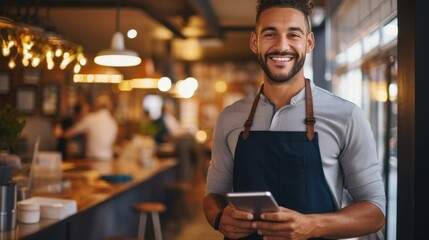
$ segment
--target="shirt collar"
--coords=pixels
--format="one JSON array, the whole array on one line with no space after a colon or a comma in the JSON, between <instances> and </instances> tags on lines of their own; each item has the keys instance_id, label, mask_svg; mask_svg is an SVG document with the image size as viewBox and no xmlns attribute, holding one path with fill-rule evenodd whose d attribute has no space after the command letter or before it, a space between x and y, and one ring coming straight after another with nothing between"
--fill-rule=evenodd
<instances>
[{"instance_id":1,"label":"shirt collar","mask_svg":"<svg viewBox=\"0 0 429 240\"><path fill-rule=\"evenodd\" d=\"M289 104L293 105L302 100L305 100L305 87L301 89L296 95L291 98L291 103ZM261 94L261 100L265 101L263 102L271 103L269 99L262 93ZM312 92L313 92L315 85L313 81L311 79L310 81L310 85Z\"/></svg>"}]
</instances>

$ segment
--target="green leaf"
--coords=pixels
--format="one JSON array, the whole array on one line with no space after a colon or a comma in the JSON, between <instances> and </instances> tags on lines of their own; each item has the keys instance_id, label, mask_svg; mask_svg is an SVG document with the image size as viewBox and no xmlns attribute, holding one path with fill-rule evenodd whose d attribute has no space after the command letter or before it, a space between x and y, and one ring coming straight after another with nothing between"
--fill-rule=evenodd
<instances>
[{"instance_id":1,"label":"green leaf","mask_svg":"<svg viewBox=\"0 0 429 240\"><path fill-rule=\"evenodd\" d=\"M9 104L5 104L0 110L0 149L8 149L14 148L20 136L22 131L26 124L26 119L23 114L22 114Z\"/></svg>"}]
</instances>

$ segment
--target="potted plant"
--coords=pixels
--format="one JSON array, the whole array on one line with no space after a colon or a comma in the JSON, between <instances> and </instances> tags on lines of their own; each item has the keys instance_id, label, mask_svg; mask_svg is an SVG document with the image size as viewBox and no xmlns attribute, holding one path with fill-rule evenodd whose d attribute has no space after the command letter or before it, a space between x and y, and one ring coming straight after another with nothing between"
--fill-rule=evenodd
<instances>
[{"instance_id":1,"label":"potted plant","mask_svg":"<svg viewBox=\"0 0 429 240\"><path fill-rule=\"evenodd\" d=\"M19 138L24 127L26 123L26 120L24 116L9 104L5 104L4 106L0 108L0 150L12 153L13 152Z\"/></svg>"}]
</instances>

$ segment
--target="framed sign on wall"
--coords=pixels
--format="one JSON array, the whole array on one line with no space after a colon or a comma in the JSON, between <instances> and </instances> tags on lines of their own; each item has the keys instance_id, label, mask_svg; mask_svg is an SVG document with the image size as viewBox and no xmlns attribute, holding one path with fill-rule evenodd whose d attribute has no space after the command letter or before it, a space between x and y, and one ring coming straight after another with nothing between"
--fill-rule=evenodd
<instances>
[{"instance_id":1,"label":"framed sign on wall","mask_svg":"<svg viewBox=\"0 0 429 240\"><path fill-rule=\"evenodd\" d=\"M48 84L43 87L42 98L42 103L41 107L42 109L42 113L45 115L57 115L59 111L59 105L60 107L59 100L60 99L59 92L59 86L56 84Z\"/></svg>"},{"instance_id":2,"label":"framed sign on wall","mask_svg":"<svg viewBox=\"0 0 429 240\"><path fill-rule=\"evenodd\" d=\"M24 69L23 72L22 78L22 82L26 84L37 84L40 82L41 74L39 69L34 69L28 68L30 69Z\"/></svg>"},{"instance_id":3,"label":"framed sign on wall","mask_svg":"<svg viewBox=\"0 0 429 240\"><path fill-rule=\"evenodd\" d=\"M5 72L1 72L0 75L0 94L8 94L10 90L11 81L10 80L10 74Z\"/></svg>"},{"instance_id":4,"label":"framed sign on wall","mask_svg":"<svg viewBox=\"0 0 429 240\"><path fill-rule=\"evenodd\" d=\"M21 112L27 114L34 114L36 109L35 110L36 104L36 89L31 87L21 87L17 89L16 94L16 109Z\"/></svg>"}]
</instances>

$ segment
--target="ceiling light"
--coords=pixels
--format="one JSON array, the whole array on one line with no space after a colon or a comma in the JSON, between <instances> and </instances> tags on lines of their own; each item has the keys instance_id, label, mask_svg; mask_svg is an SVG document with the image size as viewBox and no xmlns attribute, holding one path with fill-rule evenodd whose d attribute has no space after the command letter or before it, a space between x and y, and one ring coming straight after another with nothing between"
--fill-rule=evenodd
<instances>
[{"instance_id":1,"label":"ceiling light","mask_svg":"<svg viewBox=\"0 0 429 240\"><path fill-rule=\"evenodd\" d=\"M166 92L170 90L172 86L172 82L171 82L170 78L166 77L161 77L158 82L158 89L163 92Z\"/></svg>"},{"instance_id":2,"label":"ceiling light","mask_svg":"<svg viewBox=\"0 0 429 240\"><path fill-rule=\"evenodd\" d=\"M174 39L173 42L173 54L176 58L188 61L194 61L202 58L202 49L199 43L199 40L195 38L189 38L187 39Z\"/></svg>"},{"instance_id":3,"label":"ceiling light","mask_svg":"<svg viewBox=\"0 0 429 240\"><path fill-rule=\"evenodd\" d=\"M152 78L138 78L134 79L131 79L133 88L144 89L156 89L158 86L158 79Z\"/></svg>"},{"instance_id":4,"label":"ceiling light","mask_svg":"<svg viewBox=\"0 0 429 240\"><path fill-rule=\"evenodd\" d=\"M136 52L129 50L125 49L124 44L124 38L121 32L116 32L113 36L112 40L111 49L104 50L98 53L94 60L94 62L100 65L107 66L119 67L134 66L140 64L141 60Z\"/></svg>"},{"instance_id":5,"label":"ceiling light","mask_svg":"<svg viewBox=\"0 0 429 240\"><path fill-rule=\"evenodd\" d=\"M116 69L112 67L96 65L97 64L91 64L88 66L83 67L81 72L78 74L74 74L73 77L73 81L76 83L120 83L123 79L123 75Z\"/></svg>"},{"instance_id":6,"label":"ceiling light","mask_svg":"<svg viewBox=\"0 0 429 240\"><path fill-rule=\"evenodd\" d=\"M119 83L118 84L118 89L121 91L131 91L133 88L132 81L130 80L124 80Z\"/></svg>"},{"instance_id":7,"label":"ceiling light","mask_svg":"<svg viewBox=\"0 0 429 240\"><path fill-rule=\"evenodd\" d=\"M131 39L132 39L136 38L138 33L137 32L135 29L130 29L127 33L127 37Z\"/></svg>"},{"instance_id":8,"label":"ceiling light","mask_svg":"<svg viewBox=\"0 0 429 240\"><path fill-rule=\"evenodd\" d=\"M119 18L120 20L119 13L120 8L119 5L119 0L116 11L116 31L112 38L111 47L110 49L104 50L98 53L94 60L95 63L100 65L107 66L119 67L134 66L140 64L141 60L137 53L131 50L126 49L125 47L123 34L119 30Z\"/></svg>"},{"instance_id":9,"label":"ceiling light","mask_svg":"<svg viewBox=\"0 0 429 240\"><path fill-rule=\"evenodd\" d=\"M131 73L130 76L132 84L133 89L154 89L158 88L158 81L160 77L155 71L153 60L149 58L147 58L143 60L142 64L137 67L134 68L129 71Z\"/></svg>"},{"instance_id":10,"label":"ceiling light","mask_svg":"<svg viewBox=\"0 0 429 240\"><path fill-rule=\"evenodd\" d=\"M176 97L183 98L191 98L195 93L198 87L198 82L195 78L189 77L184 80L180 80L176 82L175 86L170 91L171 94Z\"/></svg>"}]
</instances>

